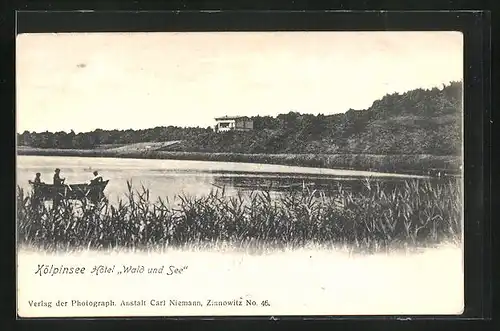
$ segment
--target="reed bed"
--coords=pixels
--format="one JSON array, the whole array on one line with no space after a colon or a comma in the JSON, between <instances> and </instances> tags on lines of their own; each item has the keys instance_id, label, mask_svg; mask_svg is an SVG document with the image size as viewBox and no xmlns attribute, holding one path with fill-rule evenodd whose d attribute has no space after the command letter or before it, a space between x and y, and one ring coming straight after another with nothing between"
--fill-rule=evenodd
<instances>
[{"instance_id":1,"label":"reed bed","mask_svg":"<svg viewBox=\"0 0 500 331\"><path fill-rule=\"evenodd\" d=\"M199 197L177 196L177 202L173 204L166 199L150 201L149 190L143 187L137 190L128 182L128 194L115 205L104 200L97 204L81 201L77 203L65 201L57 208L38 202L32 195L17 186L17 200L18 244L50 251L71 250L76 248L97 249L123 248L146 249L161 247L209 246L224 243L236 248L255 246L297 248L313 244L319 245L349 246L361 250L376 251L393 246L425 246L452 241L456 243L460 242L462 213L461 188L459 180L453 180L437 185L425 180L409 180L400 186L388 186L383 183L365 180L363 190L349 191L339 186L335 194L327 196L321 192L308 189L280 193L278 197L272 197L268 190L261 190L235 196L228 196L223 188L212 190L208 195Z\"/></svg>"}]
</instances>

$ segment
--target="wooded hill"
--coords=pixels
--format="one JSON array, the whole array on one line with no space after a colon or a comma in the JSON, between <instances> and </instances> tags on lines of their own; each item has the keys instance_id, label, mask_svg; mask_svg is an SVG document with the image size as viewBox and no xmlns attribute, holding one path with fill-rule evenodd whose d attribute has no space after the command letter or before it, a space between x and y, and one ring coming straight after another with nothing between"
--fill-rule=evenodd
<instances>
[{"instance_id":1,"label":"wooded hill","mask_svg":"<svg viewBox=\"0 0 500 331\"><path fill-rule=\"evenodd\" d=\"M164 150L174 151L218 153L273 153L307 153L324 154L343 153L366 154L412 154L461 155L462 105L462 82L453 82L441 89L435 88L429 90L417 89L402 94L394 93L375 101L367 110L349 110L345 113L330 115L315 115L292 112L274 117L253 116L254 130L249 132L237 132L215 133L212 128L184 128L171 126L140 130L97 130L85 133L47 132L36 133L26 131L18 136L18 145L42 148L83 149L94 149L105 146L118 146L126 144L181 140L181 143L166 146Z\"/></svg>"}]
</instances>

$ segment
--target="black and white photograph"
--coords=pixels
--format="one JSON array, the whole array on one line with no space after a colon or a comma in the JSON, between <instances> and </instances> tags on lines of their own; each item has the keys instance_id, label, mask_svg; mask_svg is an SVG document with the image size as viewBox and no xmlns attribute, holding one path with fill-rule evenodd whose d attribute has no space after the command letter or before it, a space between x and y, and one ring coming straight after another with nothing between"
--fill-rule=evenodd
<instances>
[{"instance_id":1,"label":"black and white photograph","mask_svg":"<svg viewBox=\"0 0 500 331\"><path fill-rule=\"evenodd\" d=\"M233 32L159 32L23 33L16 37L16 186L17 304L19 317L361 315L461 314L464 308L463 227L463 35L455 31L331 31Z\"/></svg>"}]
</instances>

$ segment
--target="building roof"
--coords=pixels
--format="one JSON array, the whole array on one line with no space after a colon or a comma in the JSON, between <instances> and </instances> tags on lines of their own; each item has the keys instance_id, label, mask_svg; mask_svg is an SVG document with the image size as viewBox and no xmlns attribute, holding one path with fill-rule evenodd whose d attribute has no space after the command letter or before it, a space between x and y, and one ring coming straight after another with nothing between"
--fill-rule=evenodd
<instances>
[{"instance_id":1,"label":"building roof","mask_svg":"<svg viewBox=\"0 0 500 331\"><path fill-rule=\"evenodd\" d=\"M248 117L244 116L224 116L220 117L216 117L215 120L228 120L245 119L249 119Z\"/></svg>"}]
</instances>

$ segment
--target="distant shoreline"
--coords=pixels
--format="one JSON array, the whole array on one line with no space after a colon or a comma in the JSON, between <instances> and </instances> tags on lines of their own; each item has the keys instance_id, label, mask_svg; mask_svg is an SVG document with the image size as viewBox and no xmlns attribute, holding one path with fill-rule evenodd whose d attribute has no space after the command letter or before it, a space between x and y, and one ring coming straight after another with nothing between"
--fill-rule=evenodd
<instances>
[{"instance_id":1,"label":"distant shoreline","mask_svg":"<svg viewBox=\"0 0 500 331\"><path fill-rule=\"evenodd\" d=\"M403 154L387 155L357 154L254 154L187 152L159 151L116 151L101 149L86 150L82 149L46 149L21 146L17 150L17 155L50 156L104 157L142 159L162 159L229 162L258 163L294 166L352 170L385 172L420 175L427 175L430 169L450 169L450 172L456 172L460 164L460 156L439 156L423 154Z\"/></svg>"}]
</instances>

